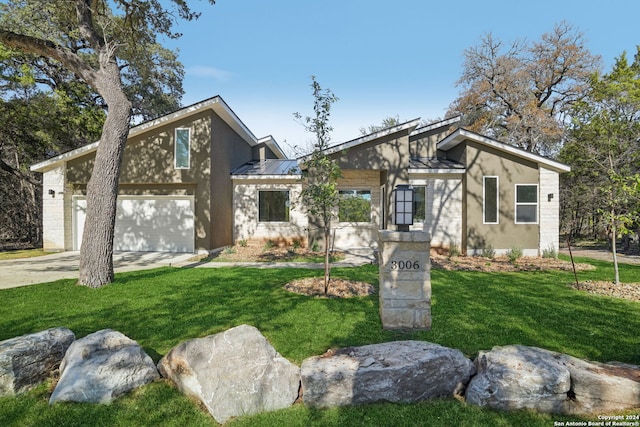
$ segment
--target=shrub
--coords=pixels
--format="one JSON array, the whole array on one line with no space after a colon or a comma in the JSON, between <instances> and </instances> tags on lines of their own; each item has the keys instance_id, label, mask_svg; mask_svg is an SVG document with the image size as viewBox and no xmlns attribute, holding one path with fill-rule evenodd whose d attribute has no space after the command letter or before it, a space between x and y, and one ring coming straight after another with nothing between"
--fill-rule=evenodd
<instances>
[{"instance_id":1,"label":"shrub","mask_svg":"<svg viewBox=\"0 0 640 427\"><path fill-rule=\"evenodd\" d=\"M451 257L455 257L460 256L460 250L456 243L452 243L449 248L448 256Z\"/></svg>"},{"instance_id":2,"label":"shrub","mask_svg":"<svg viewBox=\"0 0 640 427\"><path fill-rule=\"evenodd\" d=\"M273 248L275 246L275 242L273 240L269 239L265 242L264 246L264 250L268 250Z\"/></svg>"},{"instance_id":3,"label":"shrub","mask_svg":"<svg viewBox=\"0 0 640 427\"><path fill-rule=\"evenodd\" d=\"M227 255L236 253L236 249L232 247L227 247L223 250L223 254L227 254Z\"/></svg>"},{"instance_id":4,"label":"shrub","mask_svg":"<svg viewBox=\"0 0 640 427\"><path fill-rule=\"evenodd\" d=\"M239 245L242 247L247 247L247 240L245 239L243 239L239 241Z\"/></svg>"},{"instance_id":5,"label":"shrub","mask_svg":"<svg viewBox=\"0 0 640 427\"><path fill-rule=\"evenodd\" d=\"M495 250L492 245L488 245L488 246L482 248L481 251L481 256L487 258L492 259L494 258L496 253Z\"/></svg>"},{"instance_id":6,"label":"shrub","mask_svg":"<svg viewBox=\"0 0 640 427\"><path fill-rule=\"evenodd\" d=\"M302 247L302 243L300 239L293 239L292 244L294 250L298 249Z\"/></svg>"},{"instance_id":7,"label":"shrub","mask_svg":"<svg viewBox=\"0 0 640 427\"><path fill-rule=\"evenodd\" d=\"M523 256L523 251L521 248L517 247L513 247L507 251L506 255L509 260L511 263L515 263L517 260Z\"/></svg>"},{"instance_id":8,"label":"shrub","mask_svg":"<svg viewBox=\"0 0 640 427\"><path fill-rule=\"evenodd\" d=\"M557 258L557 252L554 246L552 245L548 245L550 246L546 249L544 249L542 254L543 258Z\"/></svg>"},{"instance_id":9,"label":"shrub","mask_svg":"<svg viewBox=\"0 0 640 427\"><path fill-rule=\"evenodd\" d=\"M314 241L312 245L311 250L313 252L319 252L320 248L319 249L319 245L318 243Z\"/></svg>"}]
</instances>

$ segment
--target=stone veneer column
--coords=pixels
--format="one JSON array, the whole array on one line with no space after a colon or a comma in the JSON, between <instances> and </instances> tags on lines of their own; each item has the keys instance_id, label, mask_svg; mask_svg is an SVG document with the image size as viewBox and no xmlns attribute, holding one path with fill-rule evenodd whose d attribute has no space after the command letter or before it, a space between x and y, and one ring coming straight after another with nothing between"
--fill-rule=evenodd
<instances>
[{"instance_id":1,"label":"stone veneer column","mask_svg":"<svg viewBox=\"0 0 640 427\"><path fill-rule=\"evenodd\" d=\"M431 326L431 293L430 270L430 235L426 232L404 232L379 230L379 246L380 314L384 329L419 330L429 330Z\"/></svg>"}]
</instances>

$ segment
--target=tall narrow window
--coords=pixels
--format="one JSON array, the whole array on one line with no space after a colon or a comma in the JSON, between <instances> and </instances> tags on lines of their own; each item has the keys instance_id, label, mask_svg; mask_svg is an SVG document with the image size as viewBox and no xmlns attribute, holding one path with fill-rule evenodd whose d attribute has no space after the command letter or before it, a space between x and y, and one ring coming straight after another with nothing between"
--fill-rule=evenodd
<instances>
[{"instance_id":1,"label":"tall narrow window","mask_svg":"<svg viewBox=\"0 0 640 427\"><path fill-rule=\"evenodd\" d=\"M426 218L425 212L426 202L426 186L413 186L414 192L414 199L413 214L414 222L424 222Z\"/></svg>"},{"instance_id":2,"label":"tall narrow window","mask_svg":"<svg viewBox=\"0 0 640 427\"><path fill-rule=\"evenodd\" d=\"M190 166L190 129L186 128L179 128L175 130L175 169L188 169Z\"/></svg>"},{"instance_id":3,"label":"tall narrow window","mask_svg":"<svg viewBox=\"0 0 640 427\"><path fill-rule=\"evenodd\" d=\"M340 197L339 204L339 222L371 222L371 190L339 190Z\"/></svg>"},{"instance_id":4,"label":"tall narrow window","mask_svg":"<svg viewBox=\"0 0 640 427\"><path fill-rule=\"evenodd\" d=\"M497 176L483 176L483 224L499 224L499 213L498 209L499 205L498 178Z\"/></svg>"},{"instance_id":5,"label":"tall narrow window","mask_svg":"<svg viewBox=\"0 0 640 427\"><path fill-rule=\"evenodd\" d=\"M535 224L539 221L537 215L538 209L538 188L537 184L517 185L516 186L516 195L515 218L517 224Z\"/></svg>"},{"instance_id":6,"label":"tall narrow window","mask_svg":"<svg viewBox=\"0 0 640 427\"><path fill-rule=\"evenodd\" d=\"M288 222L290 205L289 198L289 191L259 191L259 222Z\"/></svg>"}]
</instances>

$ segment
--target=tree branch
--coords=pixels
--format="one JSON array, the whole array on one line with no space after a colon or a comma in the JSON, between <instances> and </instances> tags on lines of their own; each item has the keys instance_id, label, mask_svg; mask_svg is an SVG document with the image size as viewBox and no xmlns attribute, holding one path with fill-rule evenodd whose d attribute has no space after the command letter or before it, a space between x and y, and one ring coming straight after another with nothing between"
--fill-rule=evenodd
<instances>
[{"instance_id":1,"label":"tree branch","mask_svg":"<svg viewBox=\"0 0 640 427\"><path fill-rule=\"evenodd\" d=\"M7 46L24 52L52 58L58 61L87 83L92 84L96 78L96 71L87 65L80 57L69 50L50 41L4 30L0 30L0 41Z\"/></svg>"}]
</instances>

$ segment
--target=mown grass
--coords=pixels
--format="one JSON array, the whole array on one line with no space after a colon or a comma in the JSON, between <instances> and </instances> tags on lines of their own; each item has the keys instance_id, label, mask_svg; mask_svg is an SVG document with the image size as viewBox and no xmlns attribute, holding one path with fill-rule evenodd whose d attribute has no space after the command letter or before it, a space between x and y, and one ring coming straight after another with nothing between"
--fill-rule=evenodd
<instances>
[{"instance_id":1,"label":"mown grass","mask_svg":"<svg viewBox=\"0 0 640 427\"><path fill-rule=\"evenodd\" d=\"M286 292L282 286L291 279L321 274L314 270L217 268L180 269L165 268L119 274L115 283L99 290L75 286L72 279L0 291L0 340L57 326L67 326L80 337L104 328L116 329L138 341L157 362L172 347L185 340L219 332L244 323L257 327L283 356L298 364L307 357L323 353L326 349L405 339L426 340L462 350L470 358L496 345L521 344L541 347L592 360L640 364L640 303L582 293L566 285L573 280L569 272L495 273L432 271L433 299L432 303L433 329L427 332L398 333L381 330L377 296L342 300L310 298ZM68 404L48 405L49 391L46 384L21 396L0 398L0 424L22 426L80 426L215 425L213 419L194 402L183 396L167 383L160 381L117 399L112 405ZM439 400L411 405L380 404L318 411L298 405L286 410L236 419L231 425L307 426L380 425L550 426L555 421L578 419L522 412L500 413L465 405L455 400ZM348 269L334 269L334 276L369 282L377 286L377 269L374 265ZM579 273L581 280L607 280L613 272L608 262L588 261L597 266L597 270ZM639 281L640 267L623 265L620 272L623 282Z\"/></svg>"}]
</instances>

